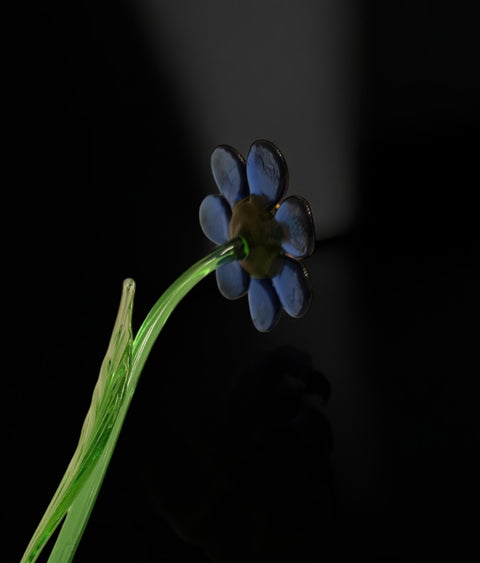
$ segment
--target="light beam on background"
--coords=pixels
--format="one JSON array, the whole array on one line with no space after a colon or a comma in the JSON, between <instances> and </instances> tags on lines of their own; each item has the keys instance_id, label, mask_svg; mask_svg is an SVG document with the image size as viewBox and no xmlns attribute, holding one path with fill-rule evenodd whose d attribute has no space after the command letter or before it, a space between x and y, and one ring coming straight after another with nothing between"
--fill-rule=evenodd
<instances>
[{"instance_id":1,"label":"light beam on background","mask_svg":"<svg viewBox=\"0 0 480 563\"><path fill-rule=\"evenodd\" d=\"M184 0L180 6L173 0L136 0L132 5L158 61L173 87L199 162L208 162L213 147L221 142L237 147L243 154L247 153L252 138L269 138L282 148L290 165L290 193L302 193L311 202L317 237L321 239L347 232L355 222L357 202L355 145L356 141L358 86L358 23L353 0L300 0L293 2L274 0L210 0L203 2ZM211 190L212 182L209 168L199 169L199 200Z\"/></svg>"}]
</instances>

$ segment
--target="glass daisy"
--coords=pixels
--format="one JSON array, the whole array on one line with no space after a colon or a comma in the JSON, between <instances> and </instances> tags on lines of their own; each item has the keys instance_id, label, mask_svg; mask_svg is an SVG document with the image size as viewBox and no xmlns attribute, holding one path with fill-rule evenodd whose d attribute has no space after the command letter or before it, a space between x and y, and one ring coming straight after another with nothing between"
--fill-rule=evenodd
<instances>
[{"instance_id":1,"label":"glass daisy","mask_svg":"<svg viewBox=\"0 0 480 563\"><path fill-rule=\"evenodd\" d=\"M201 202L199 213L200 224L204 233L214 244L221 245L240 236L248 250L246 258L220 266L216 272L217 284L222 295L228 299L236 299L248 293L249 308L254 326L261 332L271 331L279 320L283 310L289 315L296 318L301 317L308 311L312 297L312 288L309 274L301 260L313 252L315 245L314 225L310 206L304 198L297 196L284 197L288 187L288 170L284 156L274 144L265 140L257 140L251 145L246 159L233 147L226 145L217 146L210 157L213 176L220 193L209 195Z\"/></svg>"}]
</instances>

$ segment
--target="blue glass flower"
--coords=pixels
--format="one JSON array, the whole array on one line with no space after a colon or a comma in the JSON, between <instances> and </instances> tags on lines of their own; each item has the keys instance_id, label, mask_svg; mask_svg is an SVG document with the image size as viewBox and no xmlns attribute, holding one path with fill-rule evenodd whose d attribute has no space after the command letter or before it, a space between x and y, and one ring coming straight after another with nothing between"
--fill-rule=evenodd
<instances>
[{"instance_id":1,"label":"blue glass flower","mask_svg":"<svg viewBox=\"0 0 480 563\"><path fill-rule=\"evenodd\" d=\"M254 325L260 332L269 332L277 323L284 309L291 317L301 317L306 313L311 303L312 291L309 275L300 259L307 257L313 252L315 244L314 226L310 206L303 197L291 196L283 200L288 184L288 171L284 157L275 145L265 140L257 140L251 146L246 160L238 151L228 145L220 145L214 149L211 159L211 169L220 194L208 195L201 203L199 214L201 227L206 236L216 244L223 244L237 237L243 237L250 251L244 260L223 265L216 271L217 283L221 293L228 299L236 299L248 293L249 308Z\"/></svg>"}]
</instances>

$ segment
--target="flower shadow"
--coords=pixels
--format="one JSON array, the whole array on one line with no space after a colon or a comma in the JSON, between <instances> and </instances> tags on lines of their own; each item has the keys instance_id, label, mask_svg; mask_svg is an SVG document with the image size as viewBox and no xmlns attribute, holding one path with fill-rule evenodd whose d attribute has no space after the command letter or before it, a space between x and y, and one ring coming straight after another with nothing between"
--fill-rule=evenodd
<instances>
[{"instance_id":1,"label":"flower shadow","mask_svg":"<svg viewBox=\"0 0 480 563\"><path fill-rule=\"evenodd\" d=\"M314 561L328 552L335 518L335 497L330 461L333 444L332 431L324 410L331 388L324 375L314 370L308 354L291 347L281 347L237 364L227 370L219 365L224 379L217 379L210 366L193 374L198 384L195 390L183 391L158 405L160 432L157 438L158 451L148 453L144 466L146 493L154 509L184 541L201 547L211 561L234 563L242 561Z\"/></svg>"}]
</instances>

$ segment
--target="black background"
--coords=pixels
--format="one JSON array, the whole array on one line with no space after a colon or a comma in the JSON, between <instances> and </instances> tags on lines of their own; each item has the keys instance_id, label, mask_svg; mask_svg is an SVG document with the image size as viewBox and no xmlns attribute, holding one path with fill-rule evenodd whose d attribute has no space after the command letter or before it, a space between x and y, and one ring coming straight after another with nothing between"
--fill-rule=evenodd
<instances>
[{"instance_id":1,"label":"black background","mask_svg":"<svg viewBox=\"0 0 480 563\"><path fill-rule=\"evenodd\" d=\"M368 389L368 404L362 407L377 432L363 443L371 460L359 500L337 490L341 506L335 525L325 516L305 517L311 506L285 499L282 518L303 524L296 548L307 543L307 554L297 551L297 560L340 560L348 554L365 554L378 561L432 561L445 552L459 562L469 559L476 530L470 509L475 509L477 431L478 205L479 48L473 2L420 2L364 2L362 27L364 56L358 179L362 204L357 228L335 240L320 241L311 262L317 304L329 294L331 307L312 308L310 321L284 321L279 334L257 335L251 326L245 300L226 305L217 293L213 276L196 288L174 314L146 368L101 493L77 555L77 561L208 561L201 549L179 539L167 521L188 527L192 506L211 515L206 483L222 481L222 463L252 462L249 440L256 419L271 421L272 389L256 390L252 374L267 373L276 344L306 342L301 352L316 357L315 346L331 334L331 362L360 348L359 360L329 374L327 358L312 366L330 381L332 401L348 366L359 386ZM14 76L6 88L14 95L4 108L13 127L8 133L3 212L5 329L4 354L4 410L7 441L4 450L7 561L18 560L50 499L73 450L113 325L123 279L131 275L136 281L134 331L165 287L202 255L204 245L196 219L201 195L191 196L198 166L186 123L169 80L168 61L159 72L127 4L106 1L75 4L47 2L18 17L9 50ZM294 487L302 455L267 446L259 458L272 473L227 482L251 492L267 482L273 483L272 507ZM247 502L230 539L219 521L207 543L211 553L226 543L227 560L256 560L246 547L256 512ZM349 406L337 401L328 412L335 451L349 460L349 441L335 450L336 421L354 425ZM349 309L335 281L337 264L347 264ZM326 428L318 422L319 434L310 447L324 451ZM341 327L355 326L354 343L343 341ZM244 378L247 391L239 399L230 386ZM162 484L153 489L146 475L157 475ZM227 514L237 499L222 498ZM248 551L238 559L233 556L241 544ZM361 483L354 456L350 470ZM225 408L244 397L243 408ZM258 560L280 560L279 556L258 555Z\"/></svg>"}]
</instances>

